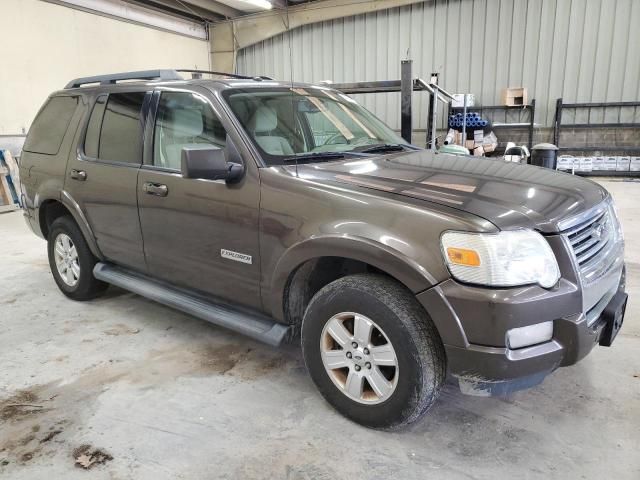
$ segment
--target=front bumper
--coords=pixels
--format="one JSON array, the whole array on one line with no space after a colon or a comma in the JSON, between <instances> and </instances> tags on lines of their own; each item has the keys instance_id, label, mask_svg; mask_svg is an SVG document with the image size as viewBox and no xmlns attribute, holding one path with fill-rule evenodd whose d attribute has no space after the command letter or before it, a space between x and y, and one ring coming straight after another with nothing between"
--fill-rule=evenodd
<instances>
[{"instance_id":1,"label":"front bumper","mask_svg":"<svg viewBox=\"0 0 640 480\"><path fill-rule=\"evenodd\" d=\"M622 265L610 289L603 298L602 311L597 312L598 318L593 319L593 312L569 313L583 310L580 290L573 282L562 280L554 290L545 290L535 286L513 289L491 289L466 286L450 279L416 296L436 323L445 345L449 372L458 382L463 393L485 396L506 394L538 384L550 373L559 367L574 364L587 355L600 340L606 323L602 313L615 294L625 290L625 273ZM516 349L506 347L505 334L509 329L543 322L553 320L553 336L550 341L537 345Z\"/></svg>"}]
</instances>

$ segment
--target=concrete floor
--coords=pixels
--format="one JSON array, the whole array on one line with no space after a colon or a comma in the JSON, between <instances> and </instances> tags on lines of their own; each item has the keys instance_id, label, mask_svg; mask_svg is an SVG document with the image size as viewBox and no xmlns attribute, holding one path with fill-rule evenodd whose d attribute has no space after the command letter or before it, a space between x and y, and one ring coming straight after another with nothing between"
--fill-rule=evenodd
<instances>
[{"instance_id":1,"label":"concrete floor","mask_svg":"<svg viewBox=\"0 0 640 480\"><path fill-rule=\"evenodd\" d=\"M640 250L640 216L635 209L640 202L640 182L603 181L616 197L625 228L630 302L625 325L612 348L597 348L577 366L560 369L537 387L505 399L465 397L449 385L427 417L402 433L385 433L365 429L344 419L323 401L306 374L298 348L276 350L112 287L105 297L86 304L67 300L56 288L49 271L44 242L29 232L19 212L0 215L0 476L7 478L177 479L223 478L234 479L338 479L506 478L508 474L526 478L640 478ZM74 466L74 458L83 450L97 449L113 457L88 472Z\"/></svg>"}]
</instances>

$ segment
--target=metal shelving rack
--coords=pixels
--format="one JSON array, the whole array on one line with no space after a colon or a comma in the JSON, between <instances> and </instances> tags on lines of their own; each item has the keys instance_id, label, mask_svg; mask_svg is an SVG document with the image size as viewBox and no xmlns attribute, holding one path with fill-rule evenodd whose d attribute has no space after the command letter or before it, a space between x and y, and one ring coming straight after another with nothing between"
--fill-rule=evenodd
<instances>
[{"instance_id":1,"label":"metal shelving rack","mask_svg":"<svg viewBox=\"0 0 640 480\"><path fill-rule=\"evenodd\" d=\"M554 143L558 148L559 152L623 152L629 155L640 155L640 145L634 146L615 145L611 146L598 145L581 146L575 145L565 146L560 144L560 137L562 128L578 129L601 128L636 128L640 130L640 123L636 121L640 113L640 102L601 102L579 103L564 103L562 98L558 98L556 102L556 109L554 121ZM591 114L593 109L603 109L603 118L607 108L613 108L618 109L617 122L591 122ZM580 110L587 110L587 122L581 123L562 123L563 114L565 110L572 110L576 112ZM640 176L640 172L635 171L607 171L600 170L591 172L574 172L579 175L616 176L629 176L636 177ZM623 109L634 109L631 117L634 121L622 123L621 118Z\"/></svg>"},{"instance_id":2,"label":"metal shelving rack","mask_svg":"<svg viewBox=\"0 0 640 480\"><path fill-rule=\"evenodd\" d=\"M492 122L491 129L498 129L508 128L515 129L528 129L528 140L527 145L529 150L531 151L533 144L535 121L536 100L532 99L530 104L512 106L498 105L467 107L467 112L477 112L481 117L484 111L495 112L504 111L504 122L497 122L494 114L488 119ZM528 112L528 120L523 122L511 123L508 122L508 115L519 111L520 116L524 112ZM450 103L447 118L454 112L462 111L464 107L452 107Z\"/></svg>"}]
</instances>

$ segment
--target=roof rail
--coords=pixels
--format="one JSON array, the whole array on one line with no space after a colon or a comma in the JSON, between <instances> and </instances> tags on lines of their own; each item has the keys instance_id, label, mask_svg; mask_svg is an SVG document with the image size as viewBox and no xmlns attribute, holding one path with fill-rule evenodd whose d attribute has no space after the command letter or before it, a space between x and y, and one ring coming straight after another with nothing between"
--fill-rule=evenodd
<instances>
[{"instance_id":1,"label":"roof rail","mask_svg":"<svg viewBox=\"0 0 640 480\"><path fill-rule=\"evenodd\" d=\"M78 78L71 81L65 86L65 89L77 88L85 84L98 83L102 85L110 85L114 84L118 81L127 80L184 80L177 72L176 70L148 70L144 71L136 71L86 77Z\"/></svg>"},{"instance_id":2,"label":"roof rail","mask_svg":"<svg viewBox=\"0 0 640 480\"><path fill-rule=\"evenodd\" d=\"M257 79L264 80L273 80L272 78L265 76L249 76L232 73L203 70L183 69L177 69L176 72L180 72L198 74L209 74L223 76L230 78L238 79L257 80Z\"/></svg>"},{"instance_id":3,"label":"roof rail","mask_svg":"<svg viewBox=\"0 0 640 480\"><path fill-rule=\"evenodd\" d=\"M185 80L178 72L197 74L210 74L223 76L236 79L257 80L274 80L266 76L248 76L231 73L203 70L181 69L173 70L169 69L151 70L126 72L78 78L71 81L65 86L65 89L77 88L87 84L99 83L101 85L112 85L124 80L159 80L168 81Z\"/></svg>"}]
</instances>

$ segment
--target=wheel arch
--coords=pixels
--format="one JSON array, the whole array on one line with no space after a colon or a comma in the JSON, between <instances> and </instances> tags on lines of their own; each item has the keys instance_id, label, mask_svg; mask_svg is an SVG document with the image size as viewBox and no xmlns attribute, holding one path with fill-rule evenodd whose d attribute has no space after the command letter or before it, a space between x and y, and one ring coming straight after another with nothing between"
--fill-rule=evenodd
<instances>
[{"instance_id":1,"label":"wheel arch","mask_svg":"<svg viewBox=\"0 0 640 480\"><path fill-rule=\"evenodd\" d=\"M355 273L381 273L395 280L413 293L416 294L436 284L436 280L427 270L397 251L387 246L367 239L341 236L328 236L304 241L290 248L278 262L272 278L271 301L272 314L277 320L293 325L296 333L307 304L316 292L329 283L341 277Z\"/></svg>"},{"instance_id":2,"label":"wheel arch","mask_svg":"<svg viewBox=\"0 0 640 480\"><path fill-rule=\"evenodd\" d=\"M54 220L64 215L68 215L72 217L80 229L92 253L99 259L104 259L98 247L92 230L84 214L77 203L66 191L62 191L60 198L53 198L41 199L38 206L38 225L43 237L47 240L50 227Z\"/></svg>"}]
</instances>

